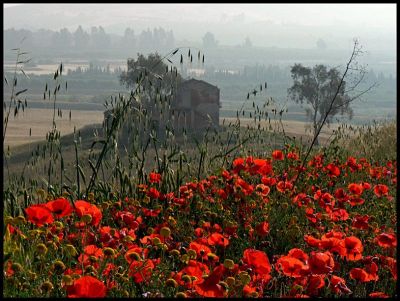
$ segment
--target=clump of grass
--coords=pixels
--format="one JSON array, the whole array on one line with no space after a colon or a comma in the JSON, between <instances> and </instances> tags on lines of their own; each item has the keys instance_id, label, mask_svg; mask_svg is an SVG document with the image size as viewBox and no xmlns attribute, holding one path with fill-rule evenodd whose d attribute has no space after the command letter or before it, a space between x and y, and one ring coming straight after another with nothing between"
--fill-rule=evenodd
<instances>
[{"instance_id":1,"label":"clump of grass","mask_svg":"<svg viewBox=\"0 0 400 301\"><path fill-rule=\"evenodd\" d=\"M372 161L378 162L382 162L386 160L395 160L397 153L397 126L395 120L389 120L379 123L375 121L371 124L358 127L350 127L342 128L342 132L338 142L347 152L352 154L353 156L364 157Z\"/></svg>"}]
</instances>

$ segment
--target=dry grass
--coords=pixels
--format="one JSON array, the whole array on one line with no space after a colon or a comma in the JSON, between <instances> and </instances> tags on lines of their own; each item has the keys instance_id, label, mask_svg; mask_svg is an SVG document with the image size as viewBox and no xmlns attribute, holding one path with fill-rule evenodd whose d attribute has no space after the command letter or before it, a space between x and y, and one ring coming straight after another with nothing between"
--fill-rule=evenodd
<instances>
[{"instance_id":1,"label":"dry grass","mask_svg":"<svg viewBox=\"0 0 400 301\"><path fill-rule=\"evenodd\" d=\"M277 132L283 133L282 129L282 125L284 129L285 134L290 137L294 137L298 140L302 139L303 142L310 143L313 137L310 131L310 123L298 121L283 120L281 126L278 121L271 121L271 125L273 129ZM321 131L319 138L320 145L324 145L331 140L333 131L338 129L339 124L330 124L329 128L325 125ZM251 127L257 126L258 122L255 126L254 119L245 118L241 118L241 126L247 127L248 125ZM262 120L261 119L260 126L268 129L269 125L268 121ZM228 124L230 122L234 123L236 120L236 118L225 118L225 124ZM220 125L222 122L221 118Z\"/></svg>"},{"instance_id":2,"label":"dry grass","mask_svg":"<svg viewBox=\"0 0 400 301\"><path fill-rule=\"evenodd\" d=\"M52 127L52 117L53 111L49 109L28 109L15 118L11 118L8 126L5 145L11 147L45 140L46 134ZM63 118L56 116L56 120L57 128L61 131L61 135L73 134L74 126L78 129L91 124L101 124L103 120L103 111L90 111L72 110L72 117L70 122L69 117L69 111L64 110L63 113ZM312 138L309 128L309 123L297 121L282 121L286 135L300 139L300 137L306 142ZM334 130L338 128L338 124L333 124L329 128L325 126L320 135L320 140L321 144L326 143L331 136ZM241 124L243 127L254 126L254 120L246 118L241 118ZM282 132L282 126L277 122L271 121L271 126L277 131ZM227 125L230 122L234 123L237 118L224 118ZM266 121L261 121L261 126L267 128L270 124ZM32 129L32 135L29 136L30 129ZM221 125L223 118L220 118Z\"/></svg>"},{"instance_id":3,"label":"dry grass","mask_svg":"<svg viewBox=\"0 0 400 301\"><path fill-rule=\"evenodd\" d=\"M26 109L24 113L21 111L20 115L15 118L11 117L8 126L4 145L12 147L29 143L42 141L46 139L46 134L51 130L52 126L53 111L49 109ZM63 113L63 117L61 118L56 115L56 120L57 128L61 131L61 135L65 135L73 133L75 126L77 130L87 125L102 123L104 117L102 111L91 111L71 110L71 120L69 120L69 111L64 110ZM31 136L29 136L30 128L31 130Z\"/></svg>"}]
</instances>

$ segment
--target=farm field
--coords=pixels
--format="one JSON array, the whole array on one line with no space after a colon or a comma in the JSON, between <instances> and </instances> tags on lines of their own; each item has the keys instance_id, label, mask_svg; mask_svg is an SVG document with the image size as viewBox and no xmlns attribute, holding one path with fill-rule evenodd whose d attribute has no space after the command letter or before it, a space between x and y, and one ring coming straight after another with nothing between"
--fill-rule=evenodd
<instances>
[{"instance_id":1,"label":"farm field","mask_svg":"<svg viewBox=\"0 0 400 301\"><path fill-rule=\"evenodd\" d=\"M5 142L4 144L11 147L34 142L38 142L46 139L46 135L52 126L53 114L53 110L47 109L38 109L28 108L25 112L16 118L11 117L8 125ZM101 124L104 117L102 111L91 111L71 110L71 120L69 120L69 110L63 110L63 117L58 117L56 112L56 124L62 135L73 133L75 126L76 130L91 124ZM31 137L29 134L31 128Z\"/></svg>"},{"instance_id":2,"label":"farm field","mask_svg":"<svg viewBox=\"0 0 400 301\"><path fill-rule=\"evenodd\" d=\"M16 118L11 117L8 125L5 145L10 147L45 140L47 132L52 128L53 109L42 109L28 108L25 112ZM61 131L61 135L66 135L74 132L74 126L77 130L85 126L93 124L102 124L104 116L102 111L96 110L92 111L88 110L71 110L71 120L69 120L69 110L63 110L63 118L56 116L57 128ZM306 128L309 127L308 123L297 121L283 120L283 124L286 134L290 136L301 137L304 139L310 139L312 135L306 133ZM334 129L337 129L338 124L334 124L329 128L324 128L321 133L321 143L324 143L331 135ZM254 125L254 121L247 118L241 118L241 125L245 127ZM231 118L220 118L221 126L224 119L226 124L235 122L237 118ZM261 126L268 128L269 124L267 121L261 121ZM282 127L277 123L271 121L272 127ZM31 136L28 135L31 128Z\"/></svg>"}]
</instances>

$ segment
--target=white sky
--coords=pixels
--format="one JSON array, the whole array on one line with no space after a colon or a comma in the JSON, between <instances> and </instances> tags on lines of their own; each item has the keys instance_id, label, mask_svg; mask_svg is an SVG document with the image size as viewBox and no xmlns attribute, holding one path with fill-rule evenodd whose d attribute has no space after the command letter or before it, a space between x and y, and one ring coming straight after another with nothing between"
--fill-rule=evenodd
<instances>
[{"instance_id":1,"label":"white sky","mask_svg":"<svg viewBox=\"0 0 400 301\"><path fill-rule=\"evenodd\" d=\"M199 15L199 20L220 21L225 17L240 16L245 20L260 21L270 20L278 24L296 24L317 26L318 25L331 25L339 23L345 26L357 26L374 25L378 27L391 27L396 26L396 4L243 4L239 3L209 4L142 4L126 4L118 4L123 9L125 8L129 10L138 7L158 7L157 11L163 10L167 11L186 12L190 14L175 14L174 18L191 18L193 22L193 16ZM99 7L106 7L111 4L80 4L82 7L92 5ZM9 4L4 3L5 8L24 4ZM159 16L161 20L167 13Z\"/></svg>"}]
</instances>

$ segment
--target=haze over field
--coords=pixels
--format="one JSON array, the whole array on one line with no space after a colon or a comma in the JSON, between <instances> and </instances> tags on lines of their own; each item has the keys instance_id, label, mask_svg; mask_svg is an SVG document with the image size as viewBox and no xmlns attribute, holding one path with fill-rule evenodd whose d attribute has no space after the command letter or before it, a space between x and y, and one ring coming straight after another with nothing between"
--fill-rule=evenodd
<instances>
[{"instance_id":1,"label":"haze over field","mask_svg":"<svg viewBox=\"0 0 400 301\"><path fill-rule=\"evenodd\" d=\"M4 72L12 72L15 61L15 54L11 49L20 46L31 55L32 61L24 66L24 70L33 76L30 81L23 82L34 100L41 99L46 77L56 69L59 63L63 62L70 89L64 101L101 103L112 94L127 91L126 87L120 85L118 76L126 67L126 59L136 57L137 53L147 54L154 51L164 55L177 47L187 47L204 52L206 58L203 66L196 63L179 71L184 78L195 77L217 85L221 91L221 117L233 117L249 91L261 82L268 81L268 95L290 107L287 117L297 120L305 111L287 100L287 90L293 82L290 73L290 67L297 63L307 66L323 64L343 70L351 52L354 38L358 38L364 52L359 61L367 69L366 84L377 81L380 85L364 96L364 101L354 103L355 119L358 123L371 118L393 118L396 113L396 71L397 63L396 52L396 4L143 4L137 4L4 4ZM179 56L172 61L179 67Z\"/></svg>"}]
</instances>

